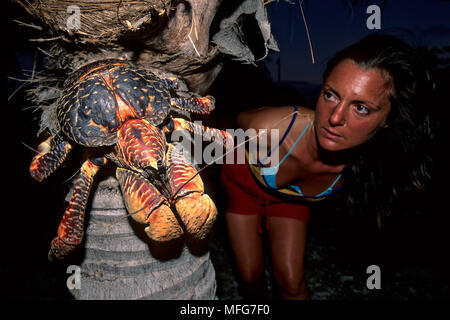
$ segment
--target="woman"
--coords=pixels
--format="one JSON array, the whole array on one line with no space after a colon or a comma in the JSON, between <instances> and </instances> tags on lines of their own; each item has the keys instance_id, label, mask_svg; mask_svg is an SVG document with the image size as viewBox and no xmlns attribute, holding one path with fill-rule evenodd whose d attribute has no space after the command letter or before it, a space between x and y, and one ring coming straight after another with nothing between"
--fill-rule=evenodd
<instances>
[{"instance_id":1,"label":"woman","mask_svg":"<svg viewBox=\"0 0 450 320\"><path fill-rule=\"evenodd\" d=\"M264 216L269 235L271 259L274 275L283 299L309 299L304 272L304 261L306 229L310 214L308 204L312 201L322 200L344 189L351 212L375 213L379 224L390 212L392 203L403 192L423 188L428 177L429 158L423 148L430 136L429 118L424 110L430 106L427 102L433 89L428 74L412 48L395 37L384 35L371 35L338 53L328 64L323 78L324 83L314 111L296 106L270 108L266 107L244 112L238 116L237 125L244 129L278 129L281 138L276 146L268 144L270 150L279 150L279 163L268 165L261 159L255 164L228 164L223 167L221 179L229 199L226 217L229 238L242 279L245 296L262 297L256 294L265 292L265 284L261 221Z\"/></svg>"}]
</instances>

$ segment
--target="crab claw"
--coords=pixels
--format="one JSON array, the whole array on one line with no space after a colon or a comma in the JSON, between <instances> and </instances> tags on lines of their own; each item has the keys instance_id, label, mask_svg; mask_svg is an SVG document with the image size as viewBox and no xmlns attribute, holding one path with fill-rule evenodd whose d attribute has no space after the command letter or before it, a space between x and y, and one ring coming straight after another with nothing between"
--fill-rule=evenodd
<instances>
[{"instance_id":1,"label":"crab claw","mask_svg":"<svg viewBox=\"0 0 450 320\"><path fill-rule=\"evenodd\" d=\"M181 236L183 232L174 214L171 210L167 201L156 188L148 180L136 173L126 169L118 168L116 172L116 176L119 181L127 210L131 214L133 219L139 223L147 225L145 231L149 238L155 241L162 242L173 240Z\"/></svg>"},{"instance_id":2,"label":"crab claw","mask_svg":"<svg viewBox=\"0 0 450 320\"><path fill-rule=\"evenodd\" d=\"M206 194L204 194L204 186L201 177L198 175L196 170L183 155L182 152L172 145L169 145L166 159L168 168L167 175L171 189L173 193L173 198L177 212L185 227L187 232L193 237L197 239L201 239L205 238L215 221L217 214L217 210L215 205L211 198Z\"/></svg>"},{"instance_id":3,"label":"crab claw","mask_svg":"<svg viewBox=\"0 0 450 320\"><path fill-rule=\"evenodd\" d=\"M52 174L65 159L72 147L67 141L63 140L61 135L57 134L57 135L50 137L44 141L39 144L38 149L38 153L34 156L30 165L30 175L36 180L40 182Z\"/></svg>"},{"instance_id":4,"label":"crab claw","mask_svg":"<svg viewBox=\"0 0 450 320\"><path fill-rule=\"evenodd\" d=\"M211 198L206 194L195 192L177 200L175 206L180 217L182 219L188 233L195 238L200 240L205 238L211 229L216 219L217 214L217 210L215 205Z\"/></svg>"}]
</instances>

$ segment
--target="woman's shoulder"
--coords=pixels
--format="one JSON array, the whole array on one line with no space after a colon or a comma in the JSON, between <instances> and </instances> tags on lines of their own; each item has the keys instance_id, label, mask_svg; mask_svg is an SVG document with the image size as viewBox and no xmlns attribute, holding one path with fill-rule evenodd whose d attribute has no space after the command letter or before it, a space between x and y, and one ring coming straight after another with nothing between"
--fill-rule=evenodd
<instances>
[{"instance_id":1,"label":"woman's shoulder","mask_svg":"<svg viewBox=\"0 0 450 320\"><path fill-rule=\"evenodd\" d=\"M289 125L291 119L297 114L297 119L307 122L314 118L314 110L308 108L297 106L297 112L295 112L295 106L262 107L246 111L239 114L237 120L238 127L245 129L252 128L258 129L269 128L283 128Z\"/></svg>"}]
</instances>

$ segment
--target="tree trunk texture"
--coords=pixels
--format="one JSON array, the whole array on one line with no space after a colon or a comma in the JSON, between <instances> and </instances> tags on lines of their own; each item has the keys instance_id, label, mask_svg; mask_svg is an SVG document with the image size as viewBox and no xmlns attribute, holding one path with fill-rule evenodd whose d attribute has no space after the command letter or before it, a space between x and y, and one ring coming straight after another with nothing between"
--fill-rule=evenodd
<instances>
[{"instance_id":1,"label":"tree trunk texture","mask_svg":"<svg viewBox=\"0 0 450 320\"><path fill-rule=\"evenodd\" d=\"M139 225L133 224L127 216L127 212L123 202L118 182L115 178L110 177L100 182L92 198L91 209L87 213L88 221L85 236L85 256L80 266L81 276L80 289L71 291L75 299L88 300L107 300L156 299L192 299L196 300L215 299L216 288L215 273L208 251L194 254L188 246L181 241L165 246L156 245L148 242Z\"/></svg>"}]
</instances>

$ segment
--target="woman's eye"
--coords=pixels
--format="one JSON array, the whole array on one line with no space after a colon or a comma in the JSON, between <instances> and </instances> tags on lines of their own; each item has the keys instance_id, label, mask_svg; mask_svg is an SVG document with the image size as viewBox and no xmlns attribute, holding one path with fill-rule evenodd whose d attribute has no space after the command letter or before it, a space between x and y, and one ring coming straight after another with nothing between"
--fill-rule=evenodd
<instances>
[{"instance_id":1,"label":"woman's eye","mask_svg":"<svg viewBox=\"0 0 450 320\"><path fill-rule=\"evenodd\" d=\"M334 99L334 95L332 93L325 91L324 90L323 95L324 99L327 101L333 101Z\"/></svg>"},{"instance_id":2,"label":"woman's eye","mask_svg":"<svg viewBox=\"0 0 450 320\"><path fill-rule=\"evenodd\" d=\"M363 105L359 104L355 106L357 112L362 115L365 115L369 114L369 109Z\"/></svg>"}]
</instances>

